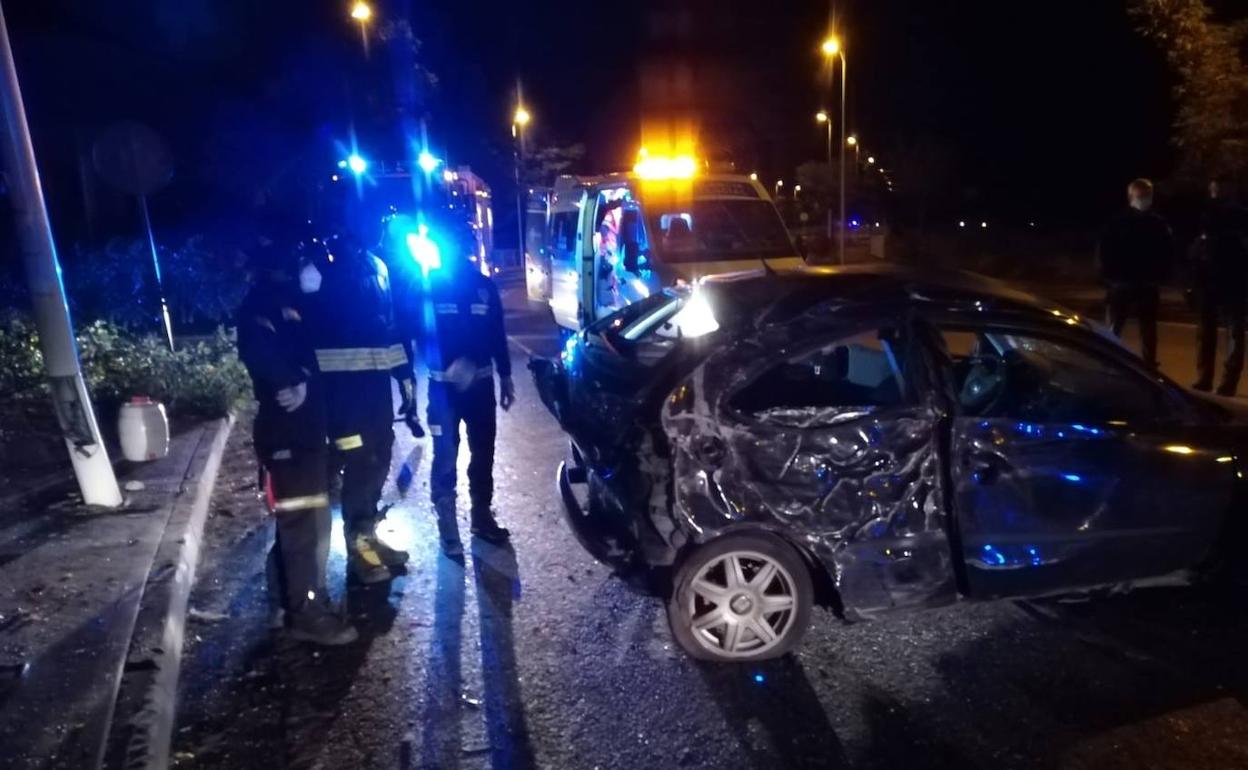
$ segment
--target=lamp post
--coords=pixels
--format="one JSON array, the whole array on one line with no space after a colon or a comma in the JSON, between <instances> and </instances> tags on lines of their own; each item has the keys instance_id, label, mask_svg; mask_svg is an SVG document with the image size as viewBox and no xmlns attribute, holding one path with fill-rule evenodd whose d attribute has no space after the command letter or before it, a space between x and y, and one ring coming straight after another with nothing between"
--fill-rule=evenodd
<instances>
[{"instance_id":1,"label":"lamp post","mask_svg":"<svg viewBox=\"0 0 1248 770\"><path fill-rule=\"evenodd\" d=\"M512 121L512 134L514 142L514 173L516 189L517 223L518 242L517 251L520 264L523 265L525 256L524 191L521 178L521 167L525 151L524 132L532 117L522 101L518 98Z\"/></svg>"},{"instance_id":2,"label":"lamp post","mask_svg":"<svg viewBox=\"0 0 1248 770\"><path fill-rule=\"evenodd\" d=\"M371 6L363 0L358 0L351 6L350 17L360 25L361 37L366 57L368 53L368 40L367 27L373 16L373 11Z\"/></svg>"},{"instance_id":3,"label":"lamp post","mask_svg":"<svg viewBox=\"0 0 1248 770\"><path fill-rule=\"evenodd\" d=\"M856 135L851 134L846 141L848 145L854 149L855 155L855 163L856 177L861 178L861 162L860 157L861 145Z\"/></svg>"},{"instance_id":4,"label":"lamp post","mask_svg":"<svg viewBox=\"0 0 1248 770\"><path fill-rule=\"evenodd\" d=\"M78 357L78 351L28 125L3 11L0 9L0 122L0 167L4 170L7 195L15 220L16 249L23 261L48 385L56 417L84 503L117 508L123 501L106 447L100 433Z\"/></svg>"},{"instance_id":5,"label":"lamp post","mask_svg":"<svg viewBox=\"0 0 1248 770\"><path fill-rule=\"evenodd\" d=\"M847 61L842 44L838 38L833 35L824 40L821 49L825 56L834 59L839 57L841 65L841 89L840 98L841 138L839 155L840 203L839 258L842 265L845 261L846 215L845 165L846 130L847 119L846 108L847 76Z\"/></svg>"},{"instance_id":6,"label":"lamp post","mask_svg":"<svg viewBox=\"0 0 1248 770\"><path fill-rule=\"evenodd\" d=\"M830 167L832 163L832 152L833 122L830 117L829 113L825 110L821 110L816 113L816 122L826 126L826 163ZM833 225L832 210L830 204L826 208L826 234L830 244L833 234Z\"/></svg>"},{"instance_id":7,"label":"lamp post","mask_svg":"<svg viewBox=\"0 0 1248 770\"><path fill-rule=\"evenodd\" d=\"M773 198L778 199L781 186L782 188L784 184L783 179L778 179L775 184L773 190Z\"/></svg>"}]
</instances>

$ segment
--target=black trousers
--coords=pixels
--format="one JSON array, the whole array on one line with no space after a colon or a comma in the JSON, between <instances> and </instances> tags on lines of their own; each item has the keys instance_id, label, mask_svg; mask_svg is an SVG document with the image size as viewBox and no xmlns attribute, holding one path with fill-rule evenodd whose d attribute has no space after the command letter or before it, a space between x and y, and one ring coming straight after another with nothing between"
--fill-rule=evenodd
<instances>
[{"instance_id":1,"label":"black trousers","mask_svg":"<svg viewBox=\"0 0 1248 770\"><path fill-rule=\"evenodd\" d=\"M1218 332L1220 324L1226 324L1229 335L1228 348L1224 362L1222 379L1217 392L1234 395L1244 364L1246 300L1244 291L1228 291L1223 287L1207 287L1199 296L1198 340L1197 361L1198 383L1204 387L1211 387L1214 380Z\"/></svg>"},{"instance_id":2,"label":"black trousers","mask_svg":"<svg viewBox=\"0 0 1248 770\"><path fill-rule=\"evenodd\" d=\"M435 508L440 512L454 510L456 499L457 469L461 422L466 428L470 459L467 471L473 516L489 515L493 495L493 470L496 429L496 404L493 377L479 379L463 391L457 391L453 385L432 381L429 387L428 422L433 444L433 457L431 465L431 495Z\"/></svg>"},{"instance_id":3,"label":"black trousers","mask_svg":"<svg viewBox=\"0 0 1248 770\"><path fill-rule=\"evenodd\" d=\"M356 534L373 535L379 516L379 505L382 491L390 470L394 436L392 427L376 426L353 435L332 438L335 467L342 470L341 502L344 531L349 543Z\"/></svg>"},{"instance_id":4,"label":"black trousers","mask_svg":"<svg viewBox=\"0 0 1248 770\"><path fill-rule=\"evenodd\" d=\"M326 596L326 565L330 546L331 519L327 487L327 452L321 448L300 450L296 449L264 450L259 458L264 473L266 494L276 521L276 536L268 557L267 570L271 592L285 610L296 612L308 602Z\"/></svg>"},{"instance_id":5,"label":"black trousers","mask_svg":"<svg viewBox=\"0 0 1248 770\"><path fill-rule=\"evenodd\" d=\"M1120 337L1127 321L1134 311L1137 318L1140 330L1141 342L1141 357L1150 368L1157 368L1157 320L1159 304L1159 287L1151 285L1115 284L1109 287L1106 299L1108 324L1116 336Z\"/></svg>"}]
</instances>

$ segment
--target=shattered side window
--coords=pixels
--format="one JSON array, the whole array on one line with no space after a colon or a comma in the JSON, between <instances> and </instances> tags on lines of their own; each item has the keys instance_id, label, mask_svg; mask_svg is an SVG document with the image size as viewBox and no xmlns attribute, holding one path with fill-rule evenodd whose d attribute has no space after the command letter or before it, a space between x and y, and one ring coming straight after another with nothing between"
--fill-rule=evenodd
<instances>
[{"instance_id":1,"label":"shattered side window","mask_svg":"<svg viewBox=\"0 0 1248 770\"><path fill-rule=\"evenodd\" d=\"M982 330L974 332L942 329L941 334L950 353L953 386L963 415L976 417L1020 419L1037 422L1132 420L1153 417L1167 409L1162 394L1153 384L1114 364L1068 344L1030 335Z\"/></svg>"},{"instance_id":2,"label":"shattered side window","mask_svg":"<svg viewBox=\"0 0 1248 770\"><path fill-rule=\"evenodd\" d=\"M887 407L903 403L904 379L898 363L903 359L893 331L874 329L828 343L798 356L772 365L731 396L729 405L741 413L757 417L788 414L796 410L816 410L847 407Z\"/></svg>"}]
</instances>

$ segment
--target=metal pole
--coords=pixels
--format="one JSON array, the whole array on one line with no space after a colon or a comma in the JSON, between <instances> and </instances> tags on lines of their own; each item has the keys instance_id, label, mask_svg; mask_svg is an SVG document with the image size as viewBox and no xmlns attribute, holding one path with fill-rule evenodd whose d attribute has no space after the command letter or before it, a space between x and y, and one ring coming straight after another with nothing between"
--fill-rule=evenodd
<instances>
[{"instance_id":1,"label":"metal pole","mask_svg":"<svg viewBox=\"0 0 1248 770\"><path fill-rule=\"evenodd\" d=\"M108 454L101 438L79 363L77 349L33 149L4 16L0 8L0 66L5 70L0 98L4 132L2 139L3 164L16 222L18 241L30 291L42 354L56 414L85 504L113 507L121 506L122 498Z\"/></svg>"},{"instance_id":2,"label":"metal pole","mask_svg":"<svg viewBox=\"0 0 1248 770\"><path fill-rule=\"evenodd\" d=\"M171 352L175 349L170 315L163 286L163 280L157 250L145 195L139 195L139 203L153 263L163 322Z\"/></svg>"},{"instance_id":3,"label":"metal pole","mask_svg":"<svg viewBox=\"0 0 1248 770\"><path fill-rule=\"evenodd\" d=\"M829 174L832 166L832 151L833 121L830 115L826 123L826 162L829 168ZM831 200L827 198L826 211L826 234L828 241L828 248L831 249L831 242L833 235L833 217L832 213Z\"/></svg>"},{"instance_id":4,"label":"metal pole","mask_svg":"<svg viewBox=\"0 0 1248 770\"><path fill-rule=\"evenodd\" d=\"M518 244L518 254L519 266L525 266L525 236L524 207L523 203L524 195L521 178L521 165L523 161L524 152L523 127L513 123L516 135L515 158L514 166L515 170Z\"/></svg>"},{"instance_id":5,"label":"metal pole","mask_svg":"<svg viewBox=\"0 0 1248 770\"><path fill-rule=\"evenodd\" d=\"M840 178L840 210L839 255L840 263L844 266L846 259L846 176L845 172L846 160L845 155L847 116L846 111L847 60L843 49L840 54L842 75L841 92L841 136L839 152Z\"/></svg>"}]
</instances>

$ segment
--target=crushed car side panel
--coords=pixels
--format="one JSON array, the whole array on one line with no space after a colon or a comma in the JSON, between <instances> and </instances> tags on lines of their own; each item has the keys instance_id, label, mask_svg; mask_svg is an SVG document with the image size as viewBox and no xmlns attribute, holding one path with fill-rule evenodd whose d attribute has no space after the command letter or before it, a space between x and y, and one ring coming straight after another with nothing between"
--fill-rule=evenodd
<instances>
[{"instance_id":1,"label":"crushed car side panel","mask_svg":"<svg viewBox=\"0 0 1248 770\"><path fill-rule=\"evenodd\" d=\"M922 405L881 408L843 407L784 408L746 417L728 408L727 399L773 357L774 343L760 336L715 354L677 387L663 407L662 419L673 459L671 517L694 541L704 541L743 523L772 529L802 545L822 562L834 580L847 615L865 618L894 608L946 604L957 596L952 556L947 537L938 443L938 420L934 410Z\"/></svg>"}]
</instances>

